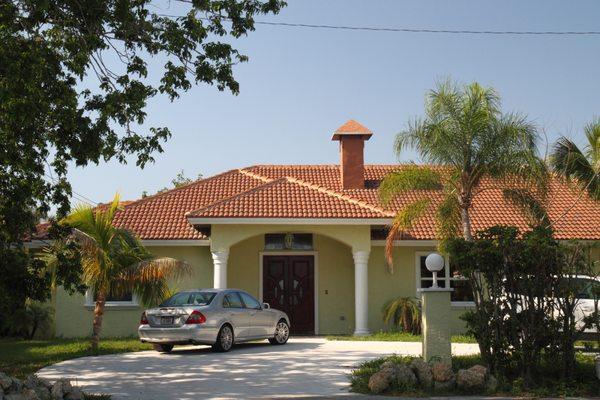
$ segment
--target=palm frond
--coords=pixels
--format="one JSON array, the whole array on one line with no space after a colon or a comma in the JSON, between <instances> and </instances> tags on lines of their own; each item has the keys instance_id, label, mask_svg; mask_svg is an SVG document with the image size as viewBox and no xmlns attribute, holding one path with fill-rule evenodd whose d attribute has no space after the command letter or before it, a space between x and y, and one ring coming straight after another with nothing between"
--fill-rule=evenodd
<instances>
[{"instance_id":1,"label":"palm frond","mask_svg":"<svg viewBox=\"0 0 600 400\"><path fill-rule=\"evenodd\" d=\"M596 172L600 172L600 118L596 118L591 122L584 127L584 132L586 136L588 143L586 147L585 153L588 159L592 163L593 168Z\"/></svg>"},{"instance_id":2,"label":"palm frond","mask_svg":"<svg viewBox=\"0 0 600 400\"><path fill-rule=\"evenodd\" d=\"M418 300L410 297L399 297L388 302L383 306L382 311L384 323L389 326L400 327L405 332L416 334L420 333L421 327L421 313Z\"/></svg>"},{"instance_id":3,"label":"palm frond","mask_svg":"<svg viewBox=\"0 0 600 400\"><path fill-rule=\"evenodd\" d=\"M73 211L59 222L63 225L67 225L72 228L77 229L88 234L88 235L92 236L92 234L96 229L96 224L94 212L93 208L88 205L81 204L74 207Z\"/></svg>"},{"instance_id":4,"label":"palm frond","mask_svg":"<svg viewBox=\"0 0 600 400\"><path fill-rule=\"evenodd\" d=\"M167 257L156 258L152 257L130 266L127 270L123 271L123 282L126 289L133 290L144 304L154 304L164 299L169 289L167 281L176 281L185 276L190 275L192 271L190 266L187 262Z\"/></svg>"},{"instance_id":5,"label":"palm frond","mask_svg":"<svg viewBox=\"0 0 600 400\"><path fill-rule=\"evenodd\" d=\"M532 227L541 226L548 223L550 221L546 209L540 200L535 197L532 193L524 189L513 188L503 189L503 196L505 200L518 208L527 217L529 225Z\"/></svg>"},{"instance_id":6,"label":"palm frond","mask_svg":"<svg viewBox=\"0 0 600 400\"><path fill-rule=\"evenodd\" d=\"M436 235L440 243L440 248L443 248L446 241L457 236L460 230L460 224L461 220L459 203L457 197L454 193L450 192L445 195L443 200L436 210Z\"/></svg>"},{"instance_id":7,"label":"palm frond","mask_svg":"<svg viewBox=\"0 0 600 400\"><path fill-rule=\"evenodd\" d=\"M56 290L56 281L59 263L57 255L61 250L64 246L64 241L60 240L55 240L51 246L44 247L41 252L35 253L34 257L40 260L44 263L46 267L46 271L50 274L51 284L51 288L53 291Z\"/></svg>"},{"instance_id":8,"label":"palm frond","mask_svg":"<svg viewBox=\"0 0 600 400\"><path fill-rule=\"evenodd\" d=\"M525 116L514 113L509 113L494 119L491 123L487 132L479 136L475 147L477 155L474 160L474 173L471 183L476 186L480 179L485 176L498 179L505 184L524 186L544 197L547 192L549 181L549 175L545 162L537 155L537 145L539 138L536 127L528 121Z\"/></svg>"},{"instance_id":9,"label":"palm frond","mask_svg":"<svg viewBox=\"0 0 600 400\"><path fill-rule=\"evenodd\" d=\"M600 179L598 176L599 171L594 170L593 166L580 149L571 141L565 137L561 137L554 146L550 161L553 169L559 174L565 177L567 180L576 182L580 187L585 188L591 197L600 201Z\"/></svg>"},{"instance_id":10,"label":"palm frond","mask_svg":"<svg viewBox=\"0 0 600 400\"><path fill-rule=\"evenodd\" d=\"M404 207L395 217L391 225L386 239L385 254L388 265L389 272L393 274L393 242L401 232L408 230L412 227L415 221L422 216L431 202L430 198L425 198L413 202Z\"/></svg>"},{"instance_id":11,"label":"palm frond","mask_svg":"<svg viewBox=\"0 0 600 400\"><path fill-rule=\"evenodd\" d=\"M410 191L421 190L438 190L442 188L440 174L436 171L430 168L414 165L410 165L395 171L389 174L383 179L379 188L379 195L382 202L386 205L397 196Z\"/></svg>"}]
</instances>

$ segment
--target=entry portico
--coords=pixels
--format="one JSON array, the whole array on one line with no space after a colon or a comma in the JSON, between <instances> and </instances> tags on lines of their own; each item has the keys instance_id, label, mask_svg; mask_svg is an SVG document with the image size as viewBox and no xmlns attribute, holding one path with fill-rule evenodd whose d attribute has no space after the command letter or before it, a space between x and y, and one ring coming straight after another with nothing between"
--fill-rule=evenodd
<instances>
[{"instance_id":1,"label":"entry portico","mask_svg":"<svg viewBox=\"0 0 600 400\"><path fill-rule=\"evenodd\" d=\"M348 221L348 224L328 225L312 220L313 224L294 224L292 220L285 224L258 224L250 220L235 220L231 219L225 224L216 224L211 226L211 253L213 258L214 272L214 286L220 288L227 288L228 266L227 262L232 248L238 243L253 237L275 233L299 232L328 237L345 245L354 262L354 305L355 335L365 335L369 333L368 322L368 262L371 249L371 222L365 221L362 225L358 225L359 221ZM277 252L261 251L259 263L263 267L265 257L276 254L282 256L291 256L301 254L310 254L315 257L314 264L318 265L318 252L300 253L292 251ZM310 333L318 333L318 314L319 292L315 282L312 290L315 296L315 331ZM261 271L259 278L261 283L258 296L263 300L263 275ZM206 223L200 219L194 219L193 223Z\"/></svg>"}]
</instances>

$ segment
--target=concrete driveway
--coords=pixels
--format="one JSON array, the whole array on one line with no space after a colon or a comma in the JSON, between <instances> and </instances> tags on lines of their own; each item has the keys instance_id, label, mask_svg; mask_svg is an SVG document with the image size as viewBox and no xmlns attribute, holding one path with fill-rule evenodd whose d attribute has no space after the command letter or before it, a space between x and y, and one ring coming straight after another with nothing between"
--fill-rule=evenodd
<instances>
[{"instance_id":1,"label":"concrete driveway","mask_svg":"<svg viewBox=\"0 0 600 400\"><path fill-rule=\"evenodd\" d=\"M349 395L347 373L359 362L388 354L420 355L421 343L391 342L328 341L322 338L292 338L285 346L274 346L266 342L237 345L228 353L213 353L209 347L178 347L170 354L162 354L152 351L81 358L62 362L40 370L39 375L48 379L69 378L88 391L109 393L116 399L188 399L227 398L264 398L310 396L332 396ZM453 344L453 354L476 354L478 349L476 344Z\"/></svg>"}]
</instances>

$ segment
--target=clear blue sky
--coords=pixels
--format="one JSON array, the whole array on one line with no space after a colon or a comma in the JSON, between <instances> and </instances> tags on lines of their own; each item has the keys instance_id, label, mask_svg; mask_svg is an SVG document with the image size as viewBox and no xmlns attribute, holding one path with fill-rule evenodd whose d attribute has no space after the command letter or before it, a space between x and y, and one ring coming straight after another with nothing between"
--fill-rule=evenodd
<instances>
[{"instance_id":1,"label":"clear blue sky","mask_svg":"<svg viewBox=\"0 0 600 400\"><path fill-rule=\"evenodd\" d=\"M398 161L392 149L394 135L404 127L409 118L422 114L424 95L439 80L449 76L461 82L477 81L496 88L502 94L504 110L525 112L547 135L551 142L561 134L582 142L582 126L595 115L600 117L600 36L476 36L327 30L258 26L255 32L235 43L251 60L237 67L235 71L242 92L237 96L205 86L196 86L174 103L163 97L150 103L148 126L169 126L174 135L153 164L140 171L134 163L124 166L116 162L72 170L69 176L75 191L97 201L108 201L118 190L124 199L136 199L145 189L151 193L165 186L182 168L189 177L202 173L205 177L230 169L263 163L310 164L338 163L337 143L331 141L331 132L349 118L355 118L375 132L365 149L366 163L394 163ZM490 30L600 30L600 1L506 1L454 0L443 1L291 0L280 15L256 18L261 20L335 25ZM400 157L404 161L414 159L408 152Z\"/></svg>"}]
</instances>

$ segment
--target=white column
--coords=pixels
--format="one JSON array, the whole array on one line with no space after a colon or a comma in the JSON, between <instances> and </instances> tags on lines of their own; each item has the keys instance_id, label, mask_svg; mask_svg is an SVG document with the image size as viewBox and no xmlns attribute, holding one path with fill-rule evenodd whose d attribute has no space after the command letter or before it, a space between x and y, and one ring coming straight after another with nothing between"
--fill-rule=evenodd
<instances>
[{"instance_id":1,"label":"white column","mask_svg":"<svg viewBox=\"0 0 600 400\"><path fill-rule=\"evenodd\" d=\"M370 333L368 329L368 262L370 251L353 251L353 255L355 266L355 328L354 335L359 336L367 335Z\"/></svg>"},{"instance_id":2,"label":"white column","mask_svg":"<svg viewBox=\"0 0 600 400\"><path fill-rule=\"evenodd\" d=\"M212 251L213 264L214 268L214 288L223 289L227 288L227 265L229 250L220 250L218 251Z\"/></svg>"}]
</instances>

